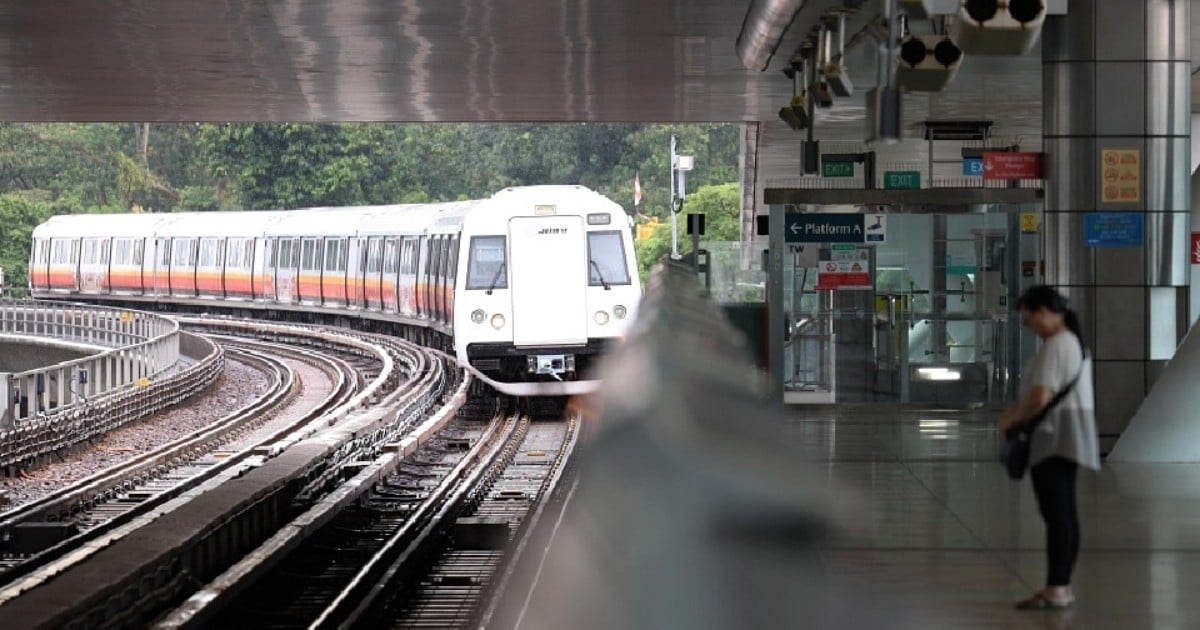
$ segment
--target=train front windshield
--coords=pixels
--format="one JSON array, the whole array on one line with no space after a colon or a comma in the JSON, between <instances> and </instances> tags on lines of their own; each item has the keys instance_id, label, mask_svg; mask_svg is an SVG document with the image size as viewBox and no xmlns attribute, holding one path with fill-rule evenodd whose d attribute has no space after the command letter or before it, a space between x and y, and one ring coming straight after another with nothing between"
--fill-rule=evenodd
<instances>
[{"instance_id":1,"label":"train front windshield","mask_svg":"<svg viewBox=\"0 0 1200 630\"><path fill-rule=\"evenodd\" d=\"M589 267L589 284L593 286L630 284L630 280L621 231L594 231L588 233Z\"/></svg>"}]
</instances>

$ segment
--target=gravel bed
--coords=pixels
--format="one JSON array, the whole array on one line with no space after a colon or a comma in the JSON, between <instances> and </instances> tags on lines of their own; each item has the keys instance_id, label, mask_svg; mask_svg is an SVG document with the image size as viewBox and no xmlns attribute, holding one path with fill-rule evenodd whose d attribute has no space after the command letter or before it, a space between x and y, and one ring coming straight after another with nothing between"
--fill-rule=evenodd
<instances>
[{"instance_id":1,"label":"gravel bed","mask_svg":"<svg viewBox=\"0 0 1200 630\"><path fill-rule=\"evenodd\" d=\"M7 503L0 503L0 510L7 510L50 494L62 487L193 432L233 412L266 393L270 385L267 374L227 356L223 373L209 389L191 400L176 407L113 431L94 443L80 447L60 461L54 461L24 472L20 477L0 477L0 495L7 499Z\"/></svg>"}]
</instances>

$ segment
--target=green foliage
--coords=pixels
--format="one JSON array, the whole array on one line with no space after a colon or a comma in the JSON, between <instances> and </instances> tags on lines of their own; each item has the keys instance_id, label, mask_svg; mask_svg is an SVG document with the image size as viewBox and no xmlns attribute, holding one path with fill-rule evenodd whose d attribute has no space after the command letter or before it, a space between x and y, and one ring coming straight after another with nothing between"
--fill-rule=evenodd
<instances>
[{"instance_id":1,"label":"green foliage","mask_svg":"<svg viewBox=\"0 0 1200 630\"><path fill-rule=\"evenodd\" d=\"M691 237L686 234L687 214L696 213L705 215L705 233L702 237L702 241L740 241L740 186L736 182L702 187L686 198L683 210L678 217L679 251L682 256L691 252ZM671 233L669 218L663 221L652 237L636 243L636 251L640 276L645 281L650 268L671 251Z\"/></svg>"},{"instance_id":2,"label":"green foliage","mask_svg":"<svg viewBox=\"0 0 1200 630\"><path fill-rule=\"evenodd\" d=\"M0 266L5 272L5 285L11 289L19 289L27 286L27 266L33 229L51 215L51 209L49 203L30 197L37 197L18 193L2 193L0 198Z\"/></svg>"}]
</instances>

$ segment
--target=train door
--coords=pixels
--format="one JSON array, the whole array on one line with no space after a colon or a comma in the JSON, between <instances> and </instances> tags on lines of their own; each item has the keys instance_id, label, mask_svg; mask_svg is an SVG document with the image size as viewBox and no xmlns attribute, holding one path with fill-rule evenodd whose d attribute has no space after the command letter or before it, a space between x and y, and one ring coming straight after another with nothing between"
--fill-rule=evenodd
<instances>
[{"instance_id":1,"label":"train door","mask_svg":"<svg viewBox=\"0 0 1200 630\"><path fill-rule=\"evenodd\" d=\"M425 318L430 312L430 300L428 296L430 292L430 252L430 240L425 235L416 241L416 317Z\"/></svg>"},{"instance_id":2,"label":"train door","mask_svg":"<svg viewBox=\"0 0 1200 630\"><path fill-rule=\"evenodd\" d=\"M300 242L298 238L280 238L277 242L278 253L277 258L278 263L275 270L275 300L281 303L295 303L298 298Z\"/></svg>"},{"instance_id":3,"label":"train door","mask_svg":"<svg viewBox=\"0 0 1200 630\"><path fill-rule=\"evenodd\" d=\"M170 240L166 238L156 238L154 248L154 255L152 261L152 294L156 296L170 295L170 269L171 253Z\"/></svg>"},{"instance_id":4,"label":"train door","mask_svg":"<svg viewBox=\"0 0 1200 630\"><path fill-rule=\"evenodd\" d=\"M364 271L362 275L363 280L362 287L363 302L366 309L371 310L383 310L382 267L383 258L382 254L383 246L381 237L372 237L367 239L363 254L362 267Z\"/></svg>"},{"instance_id":5,"label":"train door","mask_svg":"<svg viewBox=\"0 0 1200 630\"><path fill-rule=\"evenodd\" d=\"M149 242L149 238L140 238L133 241L133 250L132 261L135 268L134 275L135 289L135 293L139 295L145 294L147 289L147 276L145 272L146 264L146 247Z\"/></svg>"},{"instance_id":6,"label":"train door","mask_svg":"<svg viewBox=\"0 0 1200 630\"><path fill-rule=\"evenodd\" d=\"M509 222L508 254L512 307L513 342L518 346L586 343L588 322L586 283L588 277L587 242L582 218L577 216L539 216L535 217L513 217Z\"/></svg>"},{"instance_id":7,"label":"train door","mask_svg":"<svg viewBox=\"0 0 1200 630\"><path fill-rule=\"evenodd\" d=\"M454 321L455 289L460 250L460 236L458 235L451 238L450 243L449 262L446 281L447 321L452 323Z\"/></svg>"},{"instance_id":8,"label":"train door","mask_svg":"<svg viewBox=\"0 0 1200 630\"><path fill-rule=\"evenodd\" d=\"M261 268L262 272L261 279L257 285L257 292L253 295L254 299L262 299L266 300L273 299L275 294L275 277L277 264L278 248L277 239L265 237L262 240L262 263L254 265L256 273Z\"/></svg>"},{"instance_id":9,"label":"train door","mask_svg":"<svg viewBox=\"0 0 1200 630\"><path fill-rule=\"evenodd\" d=\"M388 238L384 241L383 250L381 287L381 293L384 309L402 313L403 297L408 290L408 279L405 275L403 265L403 258L401 252L401 241L396 238Z\"/></svg>"}]
</instances>

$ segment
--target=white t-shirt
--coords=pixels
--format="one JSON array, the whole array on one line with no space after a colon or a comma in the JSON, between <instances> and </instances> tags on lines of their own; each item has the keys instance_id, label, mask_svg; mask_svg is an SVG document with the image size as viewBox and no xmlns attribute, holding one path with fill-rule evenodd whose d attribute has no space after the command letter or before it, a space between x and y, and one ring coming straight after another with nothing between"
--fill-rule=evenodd
<instances>
[{"instance_id":1,"label":"white t-shirt","mask_svg":"<svg viewBox=\"0 0 1200 630\"><path fill-rule=\"evenodd\" d=\"M1052 395L1067 387L1078 373L1079 378L1071 392L1065 396L1035 429L1031 443L1031 466L1049 457L1058 456L1075 461L1083 467L1100 470L1098 439L1095 414L1092 362L1085 357L1079 339L1069 331L1063 331L1045 340L1035 356L1022 372L1022 392L1027 395L1035 386L1046 387Z\"/></svg>"}]
</instances>

